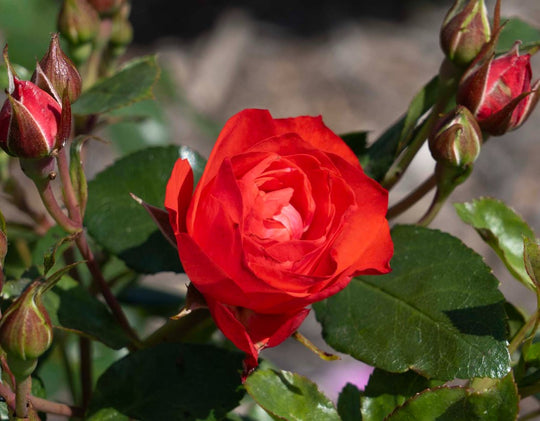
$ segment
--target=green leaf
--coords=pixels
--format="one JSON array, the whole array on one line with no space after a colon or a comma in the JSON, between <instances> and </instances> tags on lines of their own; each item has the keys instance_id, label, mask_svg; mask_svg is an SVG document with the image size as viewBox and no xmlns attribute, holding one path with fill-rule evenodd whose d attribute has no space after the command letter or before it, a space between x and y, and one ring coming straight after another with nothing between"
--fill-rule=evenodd
<instances>
[{"instance_id":1,"label":"green leaf","mask_svg":"<svg viewBox=\"0 0 540 421\"><path fill-rule=\"evenodd\" d=\"M322 302L314 304L317 319L322 323L324 339L335 349L378 368L393 372L402 372L412 369L430 378L445 380L476 377L503 377L509 370L509 357L506 345L506 317L503 306L504 298L497 288L498 283L481 257L456 238L439 231L415 226L398 226L392 230L395 252L391 262L392 272L382 276L365 276L353 279L346 289Z\"/></svg>"},{"instance_id":2,"label":"green leaf","mask_svg":"<svg viewBox=\"0 0 540 421\"><path fill-rule=\"evenodd\" d=\"M207 418L213 410L218 419L237 406L242 396L240 373L243 355L239 353L227 351L206 345L180 344L162 344L153 348L136 351L115 363L99 378L90 406L90 415L106 408L112 408L125 415L143 421L168 420L188 421Z\"/></svg>"},{"instance_id":3,"label":"green leaf","mask_svg":"<svg viewBox=\"0 0 540 421\"><path fill-rule=\"evenodd\" d=\"M460 218L466 223L474 227L483 240L492 247L514 277L533 290L534 284L528 275L525 267L524 258L523 238L535 239L534 232L524 220L513 210L500 201L490 198L483 198L467 203L458 203L454 204Z\"/></svg>"},{"instance_id":4,"label":"green leaf","mask_svg":"<svg viewBox=\"0 0 540 421\"><path fill-rule=\"evenodd\" d=\"M151 146L167 145L172 142L172 137L170 132L169 123L166 118L164 111L156 101L152 100L146 100L131 105L115 111L107 116L110 117L110 123L107 127L107 138L111 140L116 149L123 155Z\"/></svg>"},{"instance_id":5,"label":"green leaf","mask_svg":"<svg viewBox=\"0 0 540 421\"><path fill-rule=\"evenodd\" d=\"M304 420L319 421L339 421L340 418L334 405L327 397L320 392L315 384L306 378L297 374L286 371L266 370L259 369L249 376L245 383L245 387L250 396L263 408L275 418L290 421L300 421Z\"/></svg>"},{"instance_id":6,"label":"green leaf","mask_svg":"<svg viewBox=\"0 0 540 421\"><path fill-rule=\"evenodd\" d=\"M501 421L516 420L518 413L519 399L516 386L510 373L504 379L495 381L487 390L477 391L468 388L450 387L443 387L422 392L412 398L385 419L385 421L433 420L442 421L468 420L487 421Z\"/></svg>"},{"instance_id":7,"label":"green leaf","mask_svg":"<svg viewBox=\"0 0 540 421\"><path fill-rule=\"evenodd\" d=\"M129 417L122 414L112 408L106 408L100 410L87 418L86 417L87 421L129 421Z\"/></svg>"},{"instance_id":8,"label":"green leaf","mask_svg":"<svg viewBox=\"0 0 540 421\"><path fill-rule=\"evenodd\" d=\"M342 421L353 421L364 420L361 416L360 407L361 392L357 387L350 383L347 383L339 394L337 406L338 413Z\"/></svg>"},{"instance_id":9,"label":"green leaf","mask_svg":"<svg viewBox=\"0 0 540 421\"><path fill-rule=\"evenodd\" d=\"M367 144L368 136L369 132L365 131L358 132L354 132L341 135L340 136L343 140L351 149L357 156L361 156L365 154L367 150Z\"/></svg>"},{"instance_id":10,"label":"green leaf","mask_svg":"<svg viewBox=\"0 0 540 421\"><path fill-rule=\"evenodd\" d=\"M105 305L75 281L64 277L52 290L43 295L43 302L49 314L53 326L85 335L91 338L102 342L113 349L121 349L129 343L129 339Z\"/></svg>"},{"instance_id":11,"label":"green leaf","mask_svg":"<svg viewBox=\"0 0 540 421\"><path fill-rule=\"evenodd\" d=\"M119 72L108 78L100 81L83 93L72 107L72 114L84 115L103 113L141 101L152 97L152 88L158 79L160 73L155 56L147 56L135 59L126 64Z\"/></svg>"},{"instance_id":12,"label":"green leaf","mask_svg":"<svg viewBox=\"0 0 540 421\"><path fill-rule=\"evenodd\" d=\"M379 369L375 369L369 380L362 398L362 421L378 421L383 419L401 405L409 398L422 391L441 382L430 381L416 373L409 371L400 374L386 372Z\"/></svg>"},{"instance_id":13,"label":"green leaf","mask_svg":"<svg viewBox=\"0 0 540 421\"><path fill-rule=\"evenodd\" d=\"M53 0L0 0L0 25L2 36L2 47L7 43L9 46L9 54L12 62L20 64L30 69L35 67L36 62L36 58L41 58L46 52L50 38L50 34L56 31L56 22L60 5L59 3ZM20 74L21 77L26 75Z\"/></svg>"},{"instance_id":14,"label":"green leaf","mask_svg":"<svg viewBox=\"0 0 540 421\"><path fill-rule=\"evenodd\" d=\"M85 222L92 237L109 252L118 256L131 268L141 273L156 273L162 271L182 272L177 252L166 240L143 207L130 197L131 192L153 205L163 208L166 186L175 162L180 157L188 158L197 178L202 173L205 163L204 158L185 146L170 146L150 148L136 152L119 160L99 174L88 185L89 197Z\"/></svg>"},{"instance_id":15,"label":"green leaf","mask_svg":"<svg viewBox=\"0 0 540 421\"><path fill-rule=\"evenodd\" d=\"M438 77L434 77L418 92L411 102L406 114L392 126L383 133L367 150L366 154L360 156L360 161L366 173L376 180L380 181L384 176L397 157L409 143L413 136L418 121L434 104L437 99L439 82Z\"/></svg>"},{"instance_id":16,"label":"green leaf","mask_svg":"<svg viewBox=\"0 0 540 421\"><path fill-rule=\"evenodd\" d=\"M526 270L530 278L535 284L537 288L540 287L540 245L534 240L528 238L524 238L524 262Z\"/></svg>"},{"instance_id":17,"label":"green leaf","mask_svg":"<svg viewBox=\"0 0 540 421\"><path fill-rule=\"evenodd\" d=\"M497 42L496 51L497 54L509 51L517 40L521 41L520 49L521 53L527 52L532 53L536 52L540 47L540 30L537 28L518 18L512 18L502 22L506 22Z\"/></svg>"}]
</instances>

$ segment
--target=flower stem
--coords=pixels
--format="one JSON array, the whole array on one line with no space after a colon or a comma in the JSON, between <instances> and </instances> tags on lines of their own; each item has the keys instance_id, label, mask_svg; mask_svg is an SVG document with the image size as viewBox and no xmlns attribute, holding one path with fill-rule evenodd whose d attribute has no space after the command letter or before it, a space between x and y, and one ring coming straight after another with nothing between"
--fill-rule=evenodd
<instances>
[{"instance_id":1,"label":"flower stem","mask_svg":"<svg viewBox=\"0 0 540 421\"><path fill-rule=\"evenodd\" d=\"M131 346L133 349L139 348L141 343L136 333L131 326L126 316L116 298L110 289L108 284L104 278L91 250L86 239L84 232L79 235L75 241L81 254L86 261L86 264L99 290L103 296L107 304L120 325L128 335L132 341Z\"/></svg>"},{"instance_id":2,"label":"flower stem","mask_svg":"<svg viewBox=\"0 0 540 421\"><path fill-rule=\"evenodd\" d=\"M390 169L382 181L381 184L385 189L390 190L401 178L420 149L431 132L435 123L438 119L439 110L438 112L434 108L427 119L421 123L421 128L405 150L397 163L393 166Z\"/></svg>"},{"instance_id":3,"label":"flower stem","mask_svg":"<svg viewBox=\"0 0 540 421\"><path fill-rule=\"evenodd\" d=\"M387 219L391 219L396 217L407 210L416 203L422 198L436 186L436 179L435 174L433 174L427 179L412 192L400 201L391 207L389 209L387 213Z\"/></svg>"},{"instance_id":4,"label":"flower stem","mask_svg":"<svg viewBox=\"0 0 540 421\"><path fill-rule=\"evenodd\" d=\"M68 233L75 233L81 230L81 226L79 222L78 224L67 216L65 214L60 207L52 190L50 182L45 182L41 187L36 184L42 201L46 208L49 213L57 223L59 225Z\"/></svg>"},{"instance_id":5,"label":"flower stem","mask_svg":"<svg viewBox=\"0 0 540 421\"><path fill-rule=\"evenodd\" d=\"M17 419L19 418L24 419L28 417L28 396L30 395L31 387L31 376L27 376L27 377L21 380L17 379L16 382L15 407L15 415Z\"/></svg>"},{"instance_id":6,"label":"flower stem","mask_svg":"<svg viewBox=\"0 0 540 421\"><path fill-rule=\"evenodd\" d=\"M50 401L30 395L28 399L34 409L38 411L70 417L81 417L84 415L84 411L80 408L74 407L59 403ZM0 395L5 400L7 405L11 410L15 410L15 404L16 400L15 395L4 383L0 383Z\"/></svg>"}]
</instances>

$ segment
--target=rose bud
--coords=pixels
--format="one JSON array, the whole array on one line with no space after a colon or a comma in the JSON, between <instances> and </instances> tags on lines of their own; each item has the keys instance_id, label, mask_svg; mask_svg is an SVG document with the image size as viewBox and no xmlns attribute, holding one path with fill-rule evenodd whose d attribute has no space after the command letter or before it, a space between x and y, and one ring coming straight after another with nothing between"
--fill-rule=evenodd
<instances>
[{"instance_id":1,"label":"rose bud","mask_svg":"<svg viewBox=\"0 0 540 421\"><path fill-rule=\"evenodd\" d=\"M96 10L89 4L87 0L64 0L62 7L60 11L57 24L59 32L68 40L71 45L78 46L86 44L94 40L99 30L100 20Z\"/></svg>"},{"instance_id":2,"label":"rose bud","mask_svg":"<svg viewBox=\"0 0 540 421\"><path fill-rule=\"evenodd\" d=\"M53 338L51 321L47 312L41 301L40 282L34 282L10 305L0 320L0 345L7 355L10 368L16 377L25 377L32 372L38 359L50 346Z\"/></svg>"},{"instance_id":3,"label":"rose bud","mask_svg":"<svg viewBox=\"0 0 540 421\"><path fill-rule=\"evenodd\" d=\"M484 132L494 136L501 135L520 126L529 116L539 99L540 80L531 87L532 72L530 64L530 54L519 55L519 43L515 43L513 50L495 58L491 53L489 57L479 57L464 74L459 85L457 95L457 103L466 106L473 114Z\"/></svg>"},{"instance_id":4,"label":"rose bud","mask_svg":"<svg viewBox=\"0 0 540 421\"><path fill-rule=\"evenodd\" d=\"M219 136L200 180L193 193L193 172L187 160L178 159L167 185L165 202L183 266L194 287L202 294L219 329L240 349L246 352L244 375L256 367L259 350L278 345L294 333L308 314L307 306L335 294L347 286L353 276L364 274L382 274L390 271L389 262L393 252L387 219L388 192L364 173L357 158L341 138L324 125L320 117L305 117L274 119L267 110L251 110L241 111L229 120Z\"/></svg>"},{"instance_id":5,"label":"rose bud","mask_svg":"<svg viewBox=\"0 0 540 421\"><path fill-rule=\"evenodd\" d=\"M482 141L482 133L480 128L474 117L468 109L462 106L457 106L453 111L442 117L429 138L429 147L432 155L435 160L452 166L461 167L468 166L474 163L480 152Z\"/></svg>"},{"instance_id":6,"label":"rose bud","mask_svg":"<svg viewBox=\"0 0 540 421\"><path fill-rule=\"evenodd\" d=\"M48 51L38 64L31 80L39 87L47 92L56 99L58 103L62 103L61 97L66 89L71 104L80 96L82 85L81 77L75 65L62 50L59 43L59 39L57 34L53 34L51 40Z\"/></svg>"},{"instance_id":7,"label":"rose bud","mask_svg":"<svg viewBox=\"0 0 540 421\"><path fill-rule=\"evenodd\" d=\"M10 155L26 159L36 159L49 156L55 148L59 146L56 139L62 110L60 104L46 92L30 81L22 81L14 77L14 91L7 94L7 98L0 112L0 146Z\"/></svg>"},{"instance_id":8,"label":"rose bud","mask_svg":"<svg viewBox=\"0 0 540 421\"><path fill-rule=\"evenodd\" d=\"M440 34L440 42L442 49L450 61L459 66L464 67L471 63L485 44L490 40L491 32L487 11L484 0L456 0L444 19Z\"/></svg>"},{"instance_id":9,"label":"rose bud","mask_svg":"<svg viewBox=\"0 0 540 421\"><path fill-rule=\"evenodd\" d=\"M88 0L89 2L99 14L104 15L104 16L114 14L124 2L124 0Z\"/></svg>"}]
</instances>

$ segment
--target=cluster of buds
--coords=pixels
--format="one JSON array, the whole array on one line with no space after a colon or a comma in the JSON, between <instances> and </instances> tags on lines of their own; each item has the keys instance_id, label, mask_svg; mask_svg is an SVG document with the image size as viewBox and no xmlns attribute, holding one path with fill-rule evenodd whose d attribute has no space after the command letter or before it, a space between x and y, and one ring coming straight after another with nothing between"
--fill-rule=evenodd
<instances>
[{"instance_id":1,"label":"cluster of buds","mask_svg":"<svg viewBox=\"0 0 540 421\"><path fill-rule=\"evenodd\" d=\"M41 296L43 283L36 281L31 284L7 309L0 322L0 345L7 355L8 364L16 379L24 379L32 373L37 363L37 359L47 351L52 342L53 336L52 325L48 314L42 302Z\"/></svg>"},{"instance_id":2,"label":"cluster of buds","mask_svg":"<svg viewBox=\"0 0 540 421\"><path fill-rule=\"evenodd\" d=\"M38 160L49 157L58 149L62 147L69 136L71 128L71 112L70 103L77 99L81 91L81 78L75 66L71 61L62 51L59 44L58 36L54 34L51 40L49 49L44 57L37 65L31 81L20 80L16 75L9 62L6 48L3 54L8 68L9 86L7 93L7 98L0 111L0 147L13 156L26 160Z\"/></svg>"},{"instance_id":3,"label":"cluster of buds","mask_svg":"<svg viewBox=\"0 0 540 421\"><path fill-rule=\"evenodd\" d=\"M132 27L128 19L129 11L129 3L125 0L64 0L58 18L58 29L61 34L68 42L72 56L79 64L86 61L97 44L105 41L100 38L100 31L101 23L105 21L110 27L107 42L112 55L118 55L124 52L127 45L131 42L133 35Z\"/></svg>"},{"instance_id":4,"label":"cluster of buds","mask_svg":"<svg viewBox=\"0 0 540 421\"><path fill-rule=\"evenodd\" d=\"M448 60L460 68L461 75L456 96L456 102L460 107L454 112L454 116L466 114L461 107L466 107L470 113L467 118L472 138L468 143L473 145L478 143L474 134L478 125L484 135L498 136L515 129L522 125L531 113L540 97L540 81L532 83L532 72L530 62L530 54L521 55L519 50L520 42L516 42L513 48L505 54L496 56L495 47L501 30L499 13L500 3L496 5L493 28L490 27L484 0L455 0L443 23L440 36L442 48ZM431 150L435 159L444 159L440 152L446 148L442 143L438 146L434 139L440 137L440 133L433 135L430 141ZM449 122L452 116L446 118Z\"/></svg>"}]
</instances>

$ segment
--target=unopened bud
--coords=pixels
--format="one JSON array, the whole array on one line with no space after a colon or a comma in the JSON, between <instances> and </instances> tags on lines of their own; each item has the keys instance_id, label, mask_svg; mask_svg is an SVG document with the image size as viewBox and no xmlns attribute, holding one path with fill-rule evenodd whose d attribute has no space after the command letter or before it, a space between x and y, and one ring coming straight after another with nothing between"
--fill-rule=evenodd
<instances>
[{"instance_id":1,"label":"unopened bud","mask_svg":"<svg viewBox=\"0 0 540 421\"><path fill-rule=\"evenodd\" d=\"M104 16L114 14L125 1L123 0L88 0L89 2L95 9L99 14Z\"/></svg>"},{"instance_id":2,"label":"unopened bud","mask_svg":"<svg viewBox=\"0 0 540 421\"><path fill-rule=\"evenodd\" d=\"M67 39L72 46L76 46L90 42L95 38L99 30L100 20L96 10L85 0L64 0L57 22L59 32Z\"/></svg>"},{"instance_id":3,"label":"unopened bud","mask_svg":"<svg viewBox=\"0 0 540 421\"><path fill-rule=\"evenodd\" d=\"M459 84L457 95L457 102L469 108L477 120L483 131L494 136L498 136L515 129L523 124L535 107L540 97L540 79L532 85L532 71L530 63L530 54L520 55L519 48L520 42L517 42L511 50L506 53L496 57L492 54L484 54L467 69Z\"/></svg>"},{"instance_id":4,"label":"unopened bud","mask_svg":"<svg viewBox=\"0 0 540 421\"><path fill-rule=\"evenodd\" d=\"M27 81L22 81L14 77L14 92L8 93L7 98L0 112L0 145L9 155L27 159L36 159L49 156L56 147L56 140L61 114L61 106L54 98L31 82Z\"/></svg>"},{"instance_id":5,"label":"unopened bud","mask_svg":"<svg viewBox=\"0 0 540 421\"><path fill-rule=\"evenodd\" d=\"M0 322L0 345L7 354L10 368L16 377L24 377L31 374L37 359L48 350L52 342L53 337L51 321L47 312L41 301L40 289L41 283L36 281L29 286L7 309Z\"/></svg>"},{"instance_id":6,"label":"unopened bud","mask_svg":"<svg viewBox=\"0 0 540 421\"><path fill-rule=\"evenodd\" d=\"M474 117L468 109L462 106L458 106L440 120L429 139L429 146L432 156L437 162L450 165L456 167L463 167L470 166L477 158L480 152L482 141L482 133Z\"/></svg>"},{"instance_id":7,"label":"unopened bud","mask_svg":"<svg viewBox=\"0 0 540 421\"><path fill-rule=\"evenodd\" d=\"M75 65L61 49L59 42L58 34L53 34L51 40L48 51L38 64L31 80L39 87L54 96L58 103L62 103L62 96L66 90L71 104L80 96L82 85L81 77Z\"/></svg>"},{"instance_id":8,"label":"unopened bud","mask_svg":"<svg viewBox=\"0 0 540 421\"><path fill-rule=\"evenodd\" d=\"M486 43L490 40L491 34L491 30L487 11L484 0L456 0L444 19L440 34L440 40L441 46L445 54L454 64L464 67L471 63Z\"/></svg>"}]
</instances>

